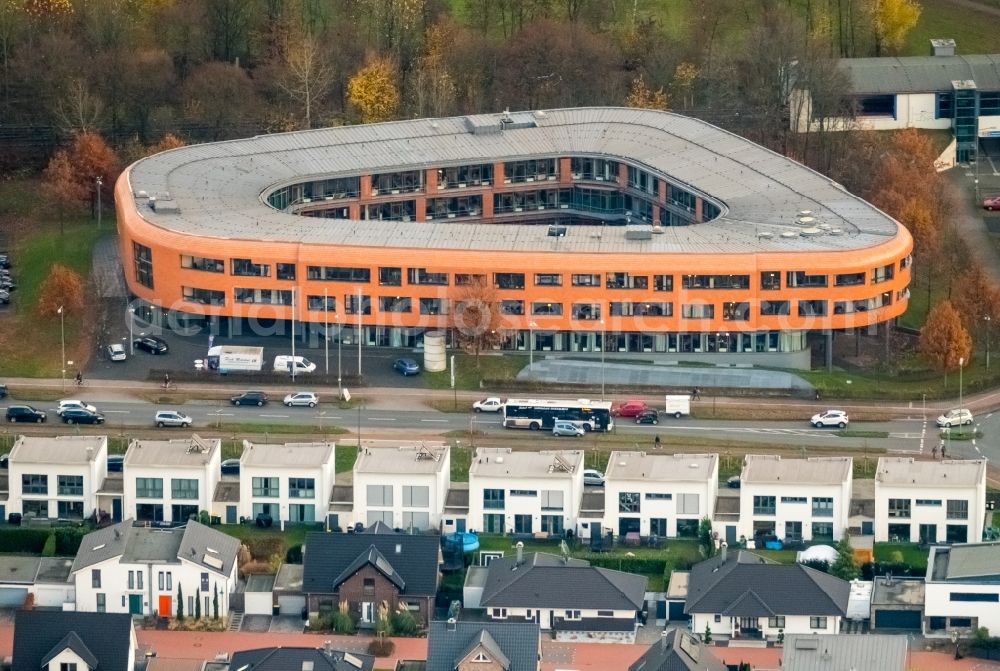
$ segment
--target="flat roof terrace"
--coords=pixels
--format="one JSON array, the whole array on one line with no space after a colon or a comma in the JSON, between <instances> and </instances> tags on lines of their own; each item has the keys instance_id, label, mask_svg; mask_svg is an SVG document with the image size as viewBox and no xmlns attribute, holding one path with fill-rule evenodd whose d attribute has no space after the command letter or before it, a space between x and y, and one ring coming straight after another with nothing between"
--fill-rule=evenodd
<instances>
[{"instance_id":1,"label":"flat roof terrace","mask_svg":"<svg viewBox=\"0 0 1000 671\"><path fill-rule=\"evenodd\" d=\"M296 132L184 147L140 160L123 175L118 198L130 192L134 209L146 221L159 228L186 235L226 239L386 248L598 253L766 253L858 250L883 244L901 233L898 222L817 172L754 143L702 121L670 113L624 108L578 108L516 114L531 121L500 132L476 132L491 124L499 125L501 115L424 119ZM642 167L716 203L722 214L713 220L689 226L669 227L647 239L626 239L626 227L608 227L598 236L590 226L573 227L565 237L549 237L546 225L458 223L338 220L304 217L276 210L263 202L269 192L290 184L347 176L482 163L580 155L607 158ZM807 210L814 221L807 236L795 217ZM140 192L156 198L160 206L155 210Z\"/></svg>"}]
</instances>

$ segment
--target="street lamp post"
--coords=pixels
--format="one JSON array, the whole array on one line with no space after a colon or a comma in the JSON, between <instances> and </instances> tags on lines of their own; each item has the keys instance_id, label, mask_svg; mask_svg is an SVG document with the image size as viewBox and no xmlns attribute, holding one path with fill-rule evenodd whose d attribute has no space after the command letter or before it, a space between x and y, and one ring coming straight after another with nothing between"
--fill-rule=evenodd
<instances>
[{"instance_id":1,"label":"street lamp post","mask_svg":"<svg viewBox=\"0 0 1000 671\"><path fill-rule=\"evenodd\" d=\"M965 360L963 356L959 362L960 385L959 386L959 408L963 408L963 369Z\"/></svg>"},{"instance_id":2,"label":"street lamp post","mask_svg":"<svg viewBox=\"0 0 1000 671\"><path fill-rule=\"evenodd\" d=\"M65 390L66 357L65 350L65 339L64 316L64 306L60 306L57 311L60 317L61 333L61 363L62 385L63 392Z\"/></svg>"},{"instance_id":3,"label":"street lamp post","mask_svg":"<svg viewBox=\"0 0 1000 671\"><path fill-rule=\"evenodd\" d=\"M529 373L531 372L533 365L533 331L537 326L534 321L530 321L528 325L529 329L529 337L527 343L527 347L529 354Z\"/></svg>"},{"instance_id":4,"label":"street lamp post","mask_svg":"<svg viewBox=\"0 0 1000 671\"><path fill-rule=\"evenodd\" d=\"M102 190L103 180L101 176L96 177L97 201L97 215L98 229L101 230L102 216Z\"/></svg>"},{"instance_id":5,"label":"street lamp post","mask_svg":"<svg viewBox=\"0 0 1000 671\"><path fill-rule=\"evenodd\" d=\"M985 315L984 318L986 322L986 369L988 373L990 366L990 355L991 315Z\"/></svg>"},{"instance_id":6,"label":"street lamp post","mask_svg":"<svg viewBox=\"0 0 1000 671\"><path fill-rule=\"evenodd\" d=\"M340 320L339 313L335 315L338 328L338 384L339 396L343 399L342 374L342 338L343 328Z\"/></svg>"},{"instance_id":7,"label":"street lamp post","mask_svg":"<svg viewBox=\"0 0 1000 671\"><path fill-rule=\"evenodd\" d=\"M602 318L600 321L601 329L601 345L600 343L601 351L601 400L603 401L605 397L605 384L606 380L605 369L606 334L606 329L605 322Z\"/></svg>"},{"instance_id":8,"label":"street lamp post","mask_svg":"<svg viewBox=\"0 0 1000 671\"><path fill-rule=\"evenodd\" d=\"M325 366L325 376L329 377L329 337L328 302L328 290L324 287L324 302L323 306L324 324L324 344Z\"/></svg>"},{"instance_id":9,"label":"street lamp post","mask_svg":"<svg viewBox=\"0 0 1000 671\"><path fill-rule=\"evenodd\" d=\"M363 328L362 324L363 302L362 290L359 287L358 292L357 312L358 316L358 328L357 332L358 344L358 377L361 378L362 374L362 332Z\"/></svg>"}]
</instances>

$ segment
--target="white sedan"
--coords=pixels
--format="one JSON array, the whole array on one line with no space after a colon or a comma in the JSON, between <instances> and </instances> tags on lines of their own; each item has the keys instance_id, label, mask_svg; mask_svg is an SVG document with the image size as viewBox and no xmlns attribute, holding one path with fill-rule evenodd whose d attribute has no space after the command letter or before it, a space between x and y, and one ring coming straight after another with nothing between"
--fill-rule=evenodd
<instances>
[{"instance_id":1,"label":"white sedan","mask_svg":"<svg viewBox=\"0 0 1000 671\"><path fill-rule=\"evenodd\" d=\"M489 397L480 401L476 401L473 405L473 410L476 412L499 412L503 406L502 400L498 397Z\"/></svg>"},{"instance_id":2,"label":"white sedan","mask_svg":"<svg viewBox=\"0 0 1000 671\"><path fill-rule=\"evenodd\" d=\"M81 400L68 399L66 400L62 400L58 402L57 410L57 414L61 416L66 409L81 409L97 414L97 408Z\"/></svg>"},{"instance_id":3,"label":"white sedan","mask_svg":"<svg viewBox=\"0 0 1000 671\"><path fill-rule=\"evenodd\" d=\"M847 413L842 410L829 410L815 415L809 420L813 426L817 428L828 427L834 426L843 429L848 425L849 421Z\"/></svg>"},{"instance_id":4,"label":"white sedan","mask_svg":"<svg viewBox=\"0 0 1000 671\"><path fill-rule=\"evenodd\" d=\"M294 393L290 393L284 397L283 402L287 407L298 406L306 406L311 408L316 406L319 401L318 394L311 392L298 392Z\"/></svg>"},{"instance_id":5,"label":"white sedan","mask_svg":"<svg viewBox=\"0 0 1000 671\"><path fill-rule=\"evenodd\" d=\"M127 358L127 354L124 346L119 343L115 343L108 346L107 349L108 356L111 361L125 361Z\"/></svg>"}]
</instances>

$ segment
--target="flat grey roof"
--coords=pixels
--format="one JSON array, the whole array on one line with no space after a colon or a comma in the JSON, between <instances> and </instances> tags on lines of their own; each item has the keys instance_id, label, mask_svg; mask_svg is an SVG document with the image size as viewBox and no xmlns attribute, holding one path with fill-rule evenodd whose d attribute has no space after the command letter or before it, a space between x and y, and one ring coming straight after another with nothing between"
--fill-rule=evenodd
<instances>
[{"instance_id":1,"label":"flat grey roof","mask_svg":"<svg viewBox=\"0 0 1000 671\"><path fill-rule=\"evenodd\" d=\"M602 253L735 253L857 250L881 244L898 234L899 223L823 175L781 155L703 121L671 113L627 108L574 108L528 113L533 123L499 133L470 132L469 117L412 120L294 132L183 147L140 160L125 172L135 207L144 220L163 229L189 235L229 239L389 248ZM515 224L361 221L302 217L272 209L262 198L284 185L351 175L571 155L587 155L625 161L645 167L721 204L721 215L714 220L693 226L671 227L647 240L626 240L624 227L611 227L598 237L577 226L564 237L548 237L546 226ZM816 224L840 231L801 236L795 216L807 209ZM499 125L501 114L472 117L473 125ZM140 192L177 207L153 209Z\"/></svg>"},{"instance_id":2,"label":"flat grey roof","mask_svg":"<svg viewBox=\"0 0 1000 671\"><path fill-rule=\"evenodd\" d=\"M1000 543L976 543L932 548L932 576L934 580L961 580L986 579L990 582L1000 581Z\"/></svg>"},{"instance_id":3,"label":"flat grey roof","mask_svg":"<svg viewBox=\"0 0 1000 671\"><path fill-rule=\"evenodd\" d=\"M779 455L746 455L741 478L742 484L762 483L819 484L840 484L850 480L852 476L852 457L812 457L804 459L798 458L783 458Z\"/></svg>"},{"instance_id":4,"label":"flat grey roof","mask_svg":"<svg viewBox=\"0 0 1000 671\"><path fill-rule=\"evenodd\" d=\"M789 634L785 637L782 667L796 671L841 671L845 669L877 669L881 671L906 671L908 651L908 640L907 636L870 634L864 635L834 634Z\"/></svg>"},{"instance_id":5,"label":"flat grey roof","mask_svg":"<svg viewBox=\"0 0 1000 671\"><path fill-rule=\"evenodd\" d=\"M41 561L41 557L24 555L0 555L0 583L7 583L30 584L34 583Z\"/></svg>"},{"instance_id":6,"label":"flat grey roof","mask_svg":"<svg viewBox=\"0 0 1000 671\"><path fill-rule=\"evenodd\" d=\"M202 439L193 435L192 438L164 440L133 440L126 453L125 460L125 466L152 466L193 467L202 466L212 459L212 454L221 448L221 439Z\"/></svg>"},{"instance_id":7,"label":"flat grey roof","mask_svg":"<svg viewBox=\"0 0 1000 671\"><path fill-rule=\"evenodd\" d=\"M973 80L980 90L1000 90L1000 54L978 54L974 55L857 58L839 60L838 66L848 77L853 92L859 94L874 94L951 92L953 81Z\"/></svg>"},{"instance_id":8,"label":"flat grey roof","mask_svg":"<svg viewBox=\"0 0 1000 671\"><path fill-rule=\"evenodd\" d=\"M692 481L703 482L714 476L717 454L652 454L636 451L615 451L611 453L606 471L606 479L636 479L666 482L688 482Z\"/></svg>"},{"instance_id":9,"label":"flat grey roof","mask_svg":"<svg viewBox=\"0 0 1000 671\"><path fill-rule=\"evenodd\" d=\"M433 443L393 447L364 447L358 454L353 469L354 473L394 474L431 474L440 472L444 466L449 450L449 446Z\"/></svg>"},{"instance_id":10,"label":"flat grey roof","mask_svg":"<svg viewBox=\"0 0 1000 671\"><path fill-rule=\"evenodd\" d=\"M509 448L477 448L469 472L469 476L500 477L512 476L521 477L570 478L583 468L584 454L583 450L562 450L516 451Z\"/></svg>"},{"instance_id":11,"label":"flat grey roof","mask_svg":"<svg viewBox=\"0 0 1000 671\"><path fill-rule=\"evenodd\" d=\"M18 437L10 453L10 461L14 463L75 464L85 464L93 460L102 449L106 449L107 436L68 435L54 436L22 436Z\"/></svg>"},{"instance_id":12,"label":"flat grey roof","mask_svg":"<svg viewBox=\"0 0 1000 671\"><path fill-rule=\"evenodd\" d=\"M965 487L974 486L984 482L986 470L986 460L916 460L911 457L881 457L877 463L876 486L883 485L950 487Z\"/></svg>"},{"instance_id":13,"label":"flat grey roof","mask_svg":"<svg viewBox=\"0 0 1000 671\"><path fill-rule=\"evenodd\" d=\"M897 577L889 578L885 576L875 577L871 597L871 606L908 606L923 607L925 599L925 583L922 578L908 579L901 579Z\"/></svg>"},{"instance_id":14,"label":"flat grey roof","mask_svg":"<svg viewBox=\"0 0 1000 671\"><path fill-rule=\"evenodd\" d=\"M243 466L278 467L318 467L329 462L333 459L335 446L333 442L292 443L280 444L267 444L244 441L244 448L240 461Z\"/></svg>"}]
</instances>

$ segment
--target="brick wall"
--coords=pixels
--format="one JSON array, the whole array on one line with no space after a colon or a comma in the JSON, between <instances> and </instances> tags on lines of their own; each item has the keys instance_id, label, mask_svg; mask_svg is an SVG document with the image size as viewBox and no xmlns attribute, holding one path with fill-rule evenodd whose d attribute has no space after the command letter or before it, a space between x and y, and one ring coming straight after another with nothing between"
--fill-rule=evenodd
<instances>
[{"instance_id":1,"label":"brick wall","mask_svg":"<svg viewBox=\"0 0 1000 671\"><path fill-rule=\"evenodd\" d=\"M400 600L420 607L419 613L415 613L418 620L425 624L430 620L433 604L433 596L427 597L400 595L397 587L372 565L367 565L343 582L337 592L331 595L323 594L309 594L309 613L318 613L320 602L332 599L335 609L341 600L347 600L350 607L350 613L356 620L361 617L361 602L371 602L375 604L376 616L378 607L383 601L387 602L391 612L396 609ZM371 580L374 584L369 590L365 589L365 579Z\"/></svg>"}]
</instances>

